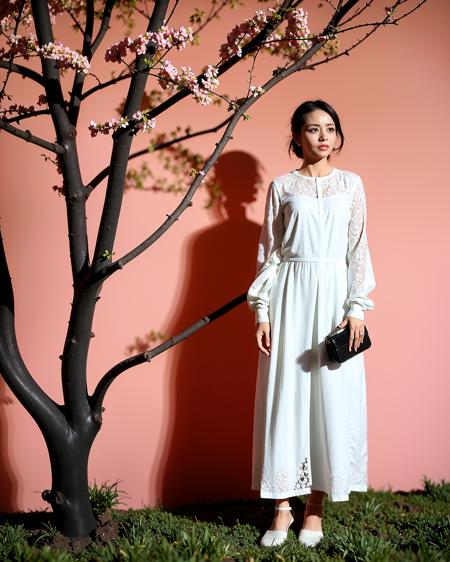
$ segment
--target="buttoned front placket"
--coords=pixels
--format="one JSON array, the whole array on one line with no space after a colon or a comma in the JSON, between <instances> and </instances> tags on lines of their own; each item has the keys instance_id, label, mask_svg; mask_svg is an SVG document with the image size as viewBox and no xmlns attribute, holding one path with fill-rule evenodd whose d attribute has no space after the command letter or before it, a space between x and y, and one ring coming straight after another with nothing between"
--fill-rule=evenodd
<instances>
[{"instance_id":1,"label":"buttoned front placket","mask_svg":"<svg viewBox=\"0 0 450 562\"><path fill-rule=\"evenodd\" d=\"M317 307L317 312L318 316L317 321L317 338L316 343L318 356L317 357L318 364L320 364L319 343L320 345L322 330L322 308L321 304L322 300L321 295L321 282L323 271L322 273L324 254L323 256L324 248L323 238L324 234L324 219L323 202L322 183L320 177L316 177L315 180L317 195L318 210L319 230L319 248L318 261L317 300L318 298Z\"/></svg>"}]
</instances>

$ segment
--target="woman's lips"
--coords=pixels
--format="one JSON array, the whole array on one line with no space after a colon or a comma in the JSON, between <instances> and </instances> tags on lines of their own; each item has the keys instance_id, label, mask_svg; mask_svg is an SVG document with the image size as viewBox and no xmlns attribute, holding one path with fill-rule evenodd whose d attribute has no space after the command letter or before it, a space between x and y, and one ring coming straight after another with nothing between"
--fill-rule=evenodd
<instances>
[{"instance_id":1,"label":"woman's lips","mask_svg":"<svg viewBox=\"0 0 450 562\"><path fill-rule=\"evenodd\" d=\"M329 148L329 146L327 145L320 145L318 146L319 150L325 150Z\"/></svg>"}]
</instances>

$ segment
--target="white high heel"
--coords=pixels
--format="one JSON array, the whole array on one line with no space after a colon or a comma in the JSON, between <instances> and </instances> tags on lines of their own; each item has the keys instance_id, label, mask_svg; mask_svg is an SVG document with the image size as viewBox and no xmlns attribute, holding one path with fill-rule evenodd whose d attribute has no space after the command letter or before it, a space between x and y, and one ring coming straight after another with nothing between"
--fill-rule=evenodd
<instances>
[{"instance_id":1,"label":"white high heel","mask_svg":"<svg viewBox=\"0 0 450 562\"><path fill-rule=\"evenodd\" d=\"M261 539L260 544L263 546L277 546L283 543L287 538L289 528L294 521L294 517L292 517L285 531L281 530L267 530ZM275 510L282 511L291 511L292 509L291 507L279 506L275 506Z\"/></svg>"},{"instance_id":2,"label":"white high heel","mask_svg":"<svg viewBox=\"0 0 450 562\"><path fill-rule=\"evenodd\" d=\"M308 547L315 547L323 538L323 531L317 531L301 528L299 535L299 541L303 544ZM313 507L323 507L323 504L315 504L311 503L310 505Z\"/></svg>"},{"instance_id":3,"label":"white high heel","mask_svg":"<svg viewBox=\"0 0 450 562\"><path fill-rule=\"evenodd\" d=\"M301 529L299 536L299 541L303 544L308 547L313 547L317 545L321 541L323 537L323 531L316 531L305 529Z\"/></svg>"}]
</instances>

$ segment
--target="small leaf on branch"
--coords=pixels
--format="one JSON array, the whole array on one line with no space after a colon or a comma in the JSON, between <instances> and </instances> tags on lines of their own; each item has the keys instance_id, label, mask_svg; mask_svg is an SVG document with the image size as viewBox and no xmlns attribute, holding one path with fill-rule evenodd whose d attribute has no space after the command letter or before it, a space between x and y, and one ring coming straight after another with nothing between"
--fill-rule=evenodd
<instances>
[{"instance_id":1,"label":"small leaf on branch","mask_svg":"<svg viewBox=\"0 0 450 562\"><path fill-rule=\"evenodd\" d=\"M115 253L116 252L112 252L109 250L103 250L105 251L101 254L101 258L105 260L107 260L112 259L112 258Z\"/></svg>"},{"instance_id":2,"label":"small leaf on branch","mask_svg":"<svg viewBox=\"0 0 450 562\"><path fill-rule=\"evenodd\" d=\"M200 8L196 8L194 12L189 18L189 22L192 24L201 24L203 19L205 15L205 11L198 9Z\"/></svg>"}]
</instances>

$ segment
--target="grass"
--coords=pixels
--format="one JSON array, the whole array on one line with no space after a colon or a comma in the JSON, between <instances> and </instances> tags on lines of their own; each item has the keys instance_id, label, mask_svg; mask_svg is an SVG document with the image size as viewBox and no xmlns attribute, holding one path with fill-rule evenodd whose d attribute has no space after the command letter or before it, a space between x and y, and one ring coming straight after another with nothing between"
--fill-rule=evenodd
<instances>
[{"instance_id":1,"label":"grass","mask_svg":"<svg viewBox=\"0 0 450 562\"><path fill-rule=\"evenodd\" d=\"M24 562L204 562L226 561L253 562L261 561L294 562L350 561L355 562L450 562L450 481L433 482L425 477L423 489L410 492L378 492L370 489L367 493L352 493L349 502L325 502L324 523L325 538L319 546L309 550L298 542L297 538L306 497L295 498L292 502L296 515L296 526L289 532L287 541L277 548L259 547L259 538L270 523L273 511L272 502L265 500L248 500L192 505L172 509L156 508L117 510L119 495L116 484L94 485L92 495L97 515L111 511L114 533L108 540L94 541L86 546L72 543L70 549L62 549L50 514L46 512L4 515L0 519L0 560Z\"/></svg>"}]
</instances>

